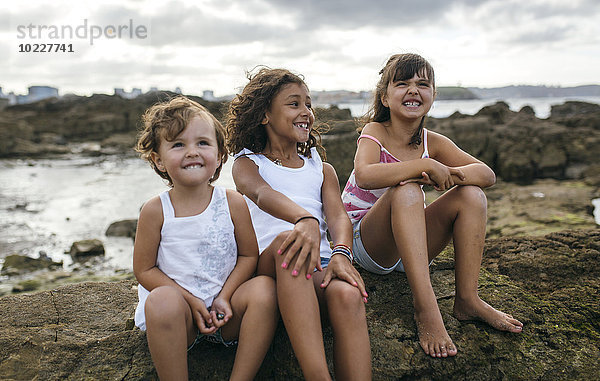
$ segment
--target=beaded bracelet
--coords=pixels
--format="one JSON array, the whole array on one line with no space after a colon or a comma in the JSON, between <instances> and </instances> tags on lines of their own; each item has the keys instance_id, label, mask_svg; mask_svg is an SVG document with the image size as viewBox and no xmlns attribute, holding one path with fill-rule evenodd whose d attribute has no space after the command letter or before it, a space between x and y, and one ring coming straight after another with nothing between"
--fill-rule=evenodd
<instances>
[{"instance_id":1,"label":"beaded bracelet","mask_svg":"<svg viewBox=\"0 0 600 381\"><path fill-rule=\"evenodd\" d=\"M339 245L335 245L332 251L332 256L336 254L340 254L346 256L352 263L353 259L353 254L351 249L347 246L342 244L337 244Z\"/></svg>"},{"instance_id":2,"label":"beaded bracelet","mask_svg":"<svg viewBox=\"0 0 600 381\"><path fill-rule=\"evenodd\" d=\"M310 215L305 216L301 217L294 222L294 225L301 221L301 220L306 219L313 219L317 221L320 225L320 222L318 218L314 216Z\"/></svg>"},{"instance_id":3,"label":"beaded bracelet","mask_svg":"<svg viewBox=\"0 0 600 381\"><path fill-rule=\"evenodd\" d=\"M350 253L346 251L344 251L340 249L336 250L331 252L333 253L331 255L332 257L337 254L343 255L344 257L348 258L348 259L351 263L353 260Z\"/></svg>"}]
</instances>

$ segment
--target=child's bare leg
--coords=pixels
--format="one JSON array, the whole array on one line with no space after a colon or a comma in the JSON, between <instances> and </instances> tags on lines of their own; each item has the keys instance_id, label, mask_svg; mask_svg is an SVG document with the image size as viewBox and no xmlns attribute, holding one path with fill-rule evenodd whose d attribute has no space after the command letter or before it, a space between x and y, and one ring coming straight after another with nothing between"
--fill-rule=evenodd
<instances>
[{"instance_id":1,"label":"child's bare leg","mask_svg":"<svg viewBox=\"0 0 600 381\"><path fill-rule=\"evenodd\" d=\"M179 291L172 287L165 286L154 289L147 298L145 305L145 312L147 331L147 341L156 370L161 380L188 380L187 356L187 348L193 341L197 333L189 306Z\"/></svg>"},{"instance_id":2,"label":"child's bare leg","mask_svg":"<svg viewBox=\"0 0 600 381\"><path fill-rule=\"evenodd\" d=\"M425 352L433 357L441 357L454 356L457 351L445 328L443 321L431 283L429 273L425 213L423 205L423 197L420 187L414 183L390 188L375 204L361 222L361 236L366 249L375 261L385 267L393 266L401 254L408 281L412 292L415 311L415 318L419 335L420 344Z\"/></svg>"},{"instance_id":3,"label":"child's bare leg","mask_svg":"<svg viewBox=\"0 0 600 381\"><path fill-rule=\"evenodd\" d=\"M222 334L225 340L230 340L237 337L239 342L230 380L253 380L261 365L268 349L272 341L279 317L277 305L275 282L272 278L265 276L258 276L242 284L232 295L231 302L233 316L222 329Z\"/></svg>"},{"instance_id":4,"label":"child's bare leg","mask_svg":"<svg viewBox=\"0 0 600 381\"><path fill-rule=\"evenodd\" d=\"M313 279L319 300L323 309L328 314L330 323L333 329L334 337L334 363L336 380L370 380L372 375L370 343L368 333L364 302L358 289L343 280L333 279L326 289L319 288L325 273L323 272L316 272Z\"/></svg>"},{"instance_id":5,"label":"child's bare leg","mask_svg":"<svg viewBox=\"0 0 600 381\"><path fill-rule=\"evenodd\" d=\"M431 244L430 256L436 256L444 247L439 248L440 244L440 232L445 231L453 237L455 259L456 295L454 309L454 316L460 320L469 320L476 319L485 321L493 327L500 330L512 332L522 332L522 323L505 313L495 309L481 299L478 294L478 278L480 270L483 248L485 243L487 202L484 192L477 186L459 186L449 191L429 206L426 211L428 234Z\"/></svg>"},{"instance_id":6,"label":"child's bare leg","mask_svg":"<svg viewBox=\"0 0 600 381\"><path fill-rule=\"evenodd\" d=\"M264 250L259 259L258 274L275 276L279 309L291 343L305 378L309 380L331 380L325 356L318 301L312 282L302 275L292 277L291 270L295 263L295 258L289 264L287 270L282 268L283 255L278 255L276 251L285 239L287 233L282 233Z\"/></svg>"}]
</instances>

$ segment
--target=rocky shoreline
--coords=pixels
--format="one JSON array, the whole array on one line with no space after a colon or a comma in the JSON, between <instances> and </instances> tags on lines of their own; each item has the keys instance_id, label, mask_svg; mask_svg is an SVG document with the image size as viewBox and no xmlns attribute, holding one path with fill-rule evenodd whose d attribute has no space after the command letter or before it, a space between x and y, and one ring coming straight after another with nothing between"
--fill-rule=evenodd
<instances>
[{"instance_id":1,"label":"rocky shoreline","mask_svg":"<svg viewBox=\"0 0 600 381\"><path fill-rule=\"evenodd\" d=\"M570 102L552 108L551 117L545 120L536 118L528 106L517 112L510 111L505 103L500 102L484 108L472 117L458 114L442 119L428 118L427 127L452 137L460 146L483 160L495 170L499 178L498 184L486 190L488 198L488 238L544 234L565 229L590 229L598 226L594 221L591 200L600 197L600 166L595 159L600 153L600 105ZM148 105L174 95L170 93L149 93L132 101L113 96L71 97L6 108L0 112L0 141L0 157L24 157L33 159L68 154L97 156L108 154L131 155L139 116ZM4 262L0 280L0 295L50 289L62 284L88 280L106 280L133 279L132 273L125 271L100 275L95 271L104 263L101 255L81 259L67 271L59 267L48 268L42 260L40 268L16 269L14 264ZM349 110L333 108L316 110L317 119L327 125L328 131L323 137L323 144L327 151L327 159L336 168L342 187L351 170L357 135L355 130L357 123L351 116ZM130 220L109 229L106 236L113 235L133 237L136 220ZM192 97L205 105L221 119L226 105ZM430 189L427 194L429 203L439 194ZM11 133L16 127L24 130L22 134ZM20 253L4 253L4 257ZM38 259L26 257L22 261Z\"/></svg>"},{"instance_id":2,"label":"rocky shoreline","mask_svg":"<svg viewBox=\"0 0 600 381\"><path fill-rule=\"evenodd\" d=\"M432 282L449 333L460 350L455 358L433 359L424 354L418 345L410 293L405 275L396 273L383 277L361 271L370 295L367 312L372 351L374 380L428 380L463 379L467 380L534 379L579 380L595 379L599 373L600 306L598 302L600 271L600 230L564 230L541 237L487 239L479 282L480 295L491 304L514 315L525 323L522 334L499 332L480 322L460 322L451 315L454 296L454 265L450 249L435 261L431 269ZM148 350L144 333L133 327L132 319L137 299L135 281L85 282L31 294L0 297L0 379L14 380L35 379L55 380L62 379L149 380L157 379ZM204 342L189 353L190 378L194 379L215 380L227 379L236 351ZM281 323L258 376L257 380L302 380L301 373ZM323 328L327 354L332 351L332 333L330 328ZM329 367L334 366L329 355Z\"/></svg>"},{"instance_id":3,"label":"rocky shoreline","mask_svg":"<svg viewBox=\"0 0 600 381\"><path fill-rule=\"evenodd\" d=\"M537 119L528 107L513 113L503 102L483 109L473 117L457 114L445 119L429 119L427 127L450 136L462 148L485 161L500 176L497 185L485 190L488 198L488 232L479 289L484 299L521 319L527 325L522 335L503 334L479 323L460 323L451 316L454 281L451 247L432 266L432 280L446 324L461 353L454 359L432 360L423 354L417 343L407 279L401 274L385 277L362 272L371 296L367 309L375 379L590 379L600 373L598 344L600 338L599 281L600 231L592 215L591 199L600 198L600 106L574 101L553 108L550 119ZM0 379L156 379L143 333L131 326L136 299L135 280L131 271L99 272L104 263L100 242L79 242L70 250L76 264L66 269L40 254L40 259L6 252L0 276ZM134 141L138 117L148 105L173 94L155 93L131 101L109 96L75 97L7 108L0 112L0 158L12 157L37 158L75 153L81 155L129 154ZM329 131L323 138L327 159L336 167L342 186L351 170L357 135L349 110L330 109L317 111L317 118L328 123ZM226 379L235 352L205 345L195 348L190 357L191 374L197 379ZM301 374L284 331L281 326L258 379L302 379ZM134 237L135 219L110 228L106 235ZM224 105L197 99L221 118ZM332 347L331 331L324 329L328 352ZM427 200L432 201L439 193L428 189ZM78 256L86 244L90 255Z\"/></svg>"}]
</instances>

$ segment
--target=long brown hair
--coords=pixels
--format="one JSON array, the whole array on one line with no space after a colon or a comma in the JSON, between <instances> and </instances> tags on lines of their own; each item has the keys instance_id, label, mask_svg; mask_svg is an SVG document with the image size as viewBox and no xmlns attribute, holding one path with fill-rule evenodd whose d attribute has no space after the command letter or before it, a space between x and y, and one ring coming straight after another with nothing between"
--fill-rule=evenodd
<instances>
[{"instance_id":1,"label":"long brown hair","mask_svg":"<svg viewBox=\"0 0 600 381\"><path fill-rule=\"evenodd\" d=\"M249 81L240 94L236 95L229 105L226 124L227 136L227 147L231 155L235 154L245 148L257 153L263 151L268 139L265 127L262 123L271 106L272 101L284 85L292 83L306 86L304 80L299 76L285 69L272 69L263 66L256 74L247 73ZM308 141L297 144L297 150L299 154L310 157L310 150L313 146L323 151L321 144L320 128L313 124Z\"/></svg>"},{"instance_id":2,"label":"long brown hair","mask_svg":"<svg viewBox=\"0 0 600 381\"><path fill-rule=\"evenodd\" d=\"M381 100L386 94L388 84L393 82L411 79L416 74L426 77L430 80L435 91L435 80L433 68L429 62L418 54L409 53L397 54L391 56L384 67L379 73L382 76L377 84L374 96L373 103L363 121L366 123L371 122L386 122L390 120L390 109L384 105ZM411 138L410 145L419 146L422 142L422 133L425 122L425 117L424 115L417 129Z\"/></svg>"}]
</instances>

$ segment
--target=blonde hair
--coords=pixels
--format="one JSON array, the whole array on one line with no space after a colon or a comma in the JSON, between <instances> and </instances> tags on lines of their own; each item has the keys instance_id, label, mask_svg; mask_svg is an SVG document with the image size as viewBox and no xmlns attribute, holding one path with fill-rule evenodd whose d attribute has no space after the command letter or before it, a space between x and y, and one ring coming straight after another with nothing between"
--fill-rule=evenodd
<instances>
[{"instance_id":1,"label":"blonde hair","mask_svg":"<svg viewBox=\"0 0 600 381\"><path fill-rule=\"evenodd\" d=\"M203 106L198 103L183 96L179 96L167 101L158 103L148 108L142 117L143 127L139 134L135 149L140 154L141 158L148 161L153 169L159 176L168 181L168 186L173 187L172 179L166 171L160 171L152 159L152 153L158 153L161 138L165 138L168 141L172 141L184 130L194 117L200 117L211 123L215 130L219 158L221 163L209 181L211 183L217 180L223 165L227 160L227 150L225 144L225 129L221 123Z\"/></svg>"}]
</instances>

